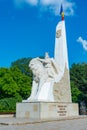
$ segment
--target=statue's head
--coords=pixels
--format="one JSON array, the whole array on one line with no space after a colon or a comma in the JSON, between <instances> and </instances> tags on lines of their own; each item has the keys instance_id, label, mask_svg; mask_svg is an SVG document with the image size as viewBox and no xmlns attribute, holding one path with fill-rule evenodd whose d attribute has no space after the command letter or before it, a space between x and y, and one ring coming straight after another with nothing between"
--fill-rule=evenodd
<instances>
[{"instance_id":1,"label":"statue's head","mask_svg":"<svg viewBox=\"0 0 87 130\"><path fill-rule=\"evenodd\" d=\"M42 74L44 70L43 64L37 59L39 58L35 58L31 60L29 66L33 73L33 75L34 75L38 76Z\"/></svg>"}]
</instances>

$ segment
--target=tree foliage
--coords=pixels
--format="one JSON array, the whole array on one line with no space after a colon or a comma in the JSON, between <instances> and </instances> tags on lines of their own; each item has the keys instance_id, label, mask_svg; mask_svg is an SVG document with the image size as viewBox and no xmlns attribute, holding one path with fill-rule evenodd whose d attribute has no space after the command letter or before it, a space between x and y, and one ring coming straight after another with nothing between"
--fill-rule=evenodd
<instances>
[{"instance_id":1,"label":"tree foliage","mask_svg":"<svg viewBox=\"0 0 87 130\"><path fill-rule=\"evenodd\" d=\"M15 95L19 94L23 99L25 99L30 95L31 87L32 78L28 76L21 72L22 71L18 69L20 68L14 67L12 69L12 67L9 69L1 68L0 71L1 72L0 75L0 98L4 98L15 97Z\"/></svg>"},{"instance_id":2,"label":"tree foliage","mask_svg":"<svg viewBox=\"0 0 87 130\"><path fill-rule=\"evenodd\" d=\"M32 77L32 73L30 69L29 68L29 63L31 60L31 58L21 58L23 59L18 59L18 60L11 63L11 67L14 68L14 67L19 68L19 71L20 69L23 74L24 72L24 74L29 76Z\"/></svg>"},{"instance_id":3,"label":"tree foliage","mask_svg":"<svg viewBox=\"0 0 87 130\"><path fill-rule=\"evenodd\" d=\"M0 70L0 99L3 98L10 97L14 97L16 93L17 93L19 88L18 87L16 82L14 81L12 75L11 77L11 73L10 69L2 68Z\"/></svg>"},{"instance_id":4,"label":"tree foliage","mask_svg":"<svg viewBox=\"0 0 87 130\"><path fill-rule=\"evenodd\" d=\"M70 70L70 75L71 83L72 93L72 97L74 102L78 102L85 101L86 104L87 102L87 64L85 63L83 64L73 64Z\"/></svg>"},{"instance_id":5,"label":"tree foliage","mask_svg":"<svg viewBox=\"0 0 87 130\"><path fill-rule=\"evenodd\" d=\"M15 97L15 95L19 94L23 99L25 99L29 97L31 90L32 77L32 73L28 66L29 62L32 59L28 58L24 58L19 60L18 60L12 63L11 67L9 68L0 68L0 99L4 98Z\"/></svg>"},{"instance_id":6,"label":"tree foliage","mask_svg":"<svg viewBox=\"0 0 87 130\"><path fill-rule=\"evenodd\" d=\"M5 98L0 100L0 112L15 112L16 108L16 102L21 102L22 100L22 99L19 95L18 97L12 98Z\"/></svg>"},{"instance_id":7,"label":"tree foliage","mask_svg":"<svg viewBox=\"0 0 87 130\"><path fill-rule=\"evenodd\" d=\"M19 98L21 97L22 101L23 99L27 99L29 96L31 92L32 80L32 73L28 66L31 59L29 58L25 58L18 60L12 63L11 67L9 68L0 68L0 110L2 110L1 108L5 109L5 104L6 106L7 102L11 105L12 98L15 105L13 105L14 107L15 108L16 103ZM8 105L9 108L13 106L10 106Z\"/></svg>"}]
</instances>

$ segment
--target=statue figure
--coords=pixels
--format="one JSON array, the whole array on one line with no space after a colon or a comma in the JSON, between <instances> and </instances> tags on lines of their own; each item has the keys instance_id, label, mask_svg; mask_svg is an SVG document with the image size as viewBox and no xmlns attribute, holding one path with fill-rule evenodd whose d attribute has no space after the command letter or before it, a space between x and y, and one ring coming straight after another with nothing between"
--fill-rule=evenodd
<instances>
[{"instance_id":1,"label":"statue figure","mask_svg":"<svg viewBox=\"0 0 87 130\"><path fill-rule=\"evenodd\" d=\"M32 59L29 65L29 66L33 73L33 81L31 95L27 100L35 100L37 99L40 92L42 86L47 82L52 82L57 78L55 77L59 74L58 73L57 67L55 61L51 58L49 56L47 52L45 55L45 58L43 59L39 58L39 57Z\"/></svg>"},{"instance_id":2,"label":"statue figure","mask_svg":"<svg viewBox=\"0 0 87 130\"><path fill-rule=\"evenodd\" d=\"M42 59L38 58L38 60L42 62L43 65L45 70L48 75L49 78L54 78L57 73L58 75L58 71L57 68L54 64L54 60L53 59L49 57L48 53L46 51L45 55L45 59Z\"/></svg>"}]
</instances>

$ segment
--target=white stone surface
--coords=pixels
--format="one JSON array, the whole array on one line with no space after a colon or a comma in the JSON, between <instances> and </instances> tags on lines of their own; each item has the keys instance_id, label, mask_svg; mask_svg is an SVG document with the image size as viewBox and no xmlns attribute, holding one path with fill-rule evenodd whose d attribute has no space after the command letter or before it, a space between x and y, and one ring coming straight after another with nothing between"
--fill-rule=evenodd
<instances>
[{"instance_id":1,"label":"white stone surface","mask_svg":"<svg viewBox=\"0 0 87 130\"><path fill-rule=\"evenodd\" d=\"M42 119L49 119L55 118L53 119L59 118L57 119L67 117L78 116L78 104L72 103L71 98L70 80L69 73L68 60L67 49L66 34L65 25L65 21L60 21L62 22L59 22L56 28L55 50L54 53L55 53L54 58L50 58L47 52L44 59L36 58L32 59L29 65L33 73L33 77L32 90L30 97L26 100L21 103L17 103L16 108L16 116L17 118Z\"/></svg>"},{"instance_id":2,"label":"white stone surface","mask_svg":"<svg viewBox=\"0 0 87 130\"><path fill-rule=\"evenodd\" d=\"M67 45L66 36L65 21L61 21L57 24L56 28L56 32L55 45L54 57L55 61L58 65L60 71L58 76L56 80L56 82L59 82L63 76L65 68L67 68L69 71L68 62Z\"/></svg>"},{"instance_id":3,"label":"white stone surface","mask_svg":"<svg viewBox=\"0 0 87 130\"><path fill-rule=\"evenodd\" d=\"M33 73L33 80L32 89L31 96L27 99L28 100L23 102L31 101L54 101L53 91L53 87L54 83L56 80L58 73L58 68L53 58L50 58L48 54L46 52L46 54L44 59L36 58L32 59L29 66L30 66L31 69Z\"/></svg>"},{"instance_id":4,"label":"white stone surface","mask_svg":"<svg viewBox=\"0 0 87 130\"><path fill-rule=\"evenodd\" d=\"M51 82L47 82L43 84L40 91L38 95L38 101L54 101L53 92L53 84L52 86Z\"/></svg>"},{"instance_id":5,"label":"white stone surface","mask_svg":"<svg viewBox=\"0 0 87 130\"><path fill-rule=\"evenodd\" d=\"M67 69L69 69L68 64L68 60L67 47L66 36L65 21L61 21L57 24L56 29L56 34L55 43L55 47L54 58L56 62L57 62L60 69L62 71L63 71L66 65Z\"/></svg>"},{"instance_id":6,"label":"white stone surface","mask_svg":"<svg viewBox=\"0 0 87 130\"><path fill-rule=\"evenodd\" d=\"M23 102L34 101L56 101L54 100L55 98L53 93L54 84L60 82L64 76L65 70L66 68L68 71L68 72L66 76L68 77L67 86L63 86L59 89L59 92L60 92L60 89L64 87L64 92L61 93L65 93L66 92L65 89L69 90L67 91L69 92L64 95L68 95L66 94L70 95L66 97L69 97L64 101L69 102L71 102L71 96L70 81L69 74L68 60L67 49L66 34L65 25L65 21L60 21L57 25L56 30L55 47L54 53L54 58L50 58L47 52L45 55L45 58L43 59L38 58L38 57L31 60L29 67L30 67L33 73L33 78L32 91L30 97L25 101ZM61 96L58 98L61 99ZM58 93L60 95L62 94ZM67 99L70 98L70 100ZM63 94L62 97L63 99ZM65 82L64 80L63 82ZM63 85L63 83L61 84Z\"/></svg>"}]
</instances>

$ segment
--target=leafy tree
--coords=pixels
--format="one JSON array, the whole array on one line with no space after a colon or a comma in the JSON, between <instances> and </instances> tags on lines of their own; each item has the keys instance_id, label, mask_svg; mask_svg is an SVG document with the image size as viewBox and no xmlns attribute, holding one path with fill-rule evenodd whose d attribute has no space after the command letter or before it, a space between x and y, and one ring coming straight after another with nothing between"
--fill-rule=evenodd
<instances>
[{"instance_id":1,"label":"leafy tree","mask_svg":"<svg viewBox=\"0 0 87 130\"><path fill-rule=\"evenodd\" d=\"M11 73L9 69L3 68L1 68L0 71L0 98L12 97L15 96L15 95L18 91L19 89L16 83L13 79L13 77L11 77Z\"/></svg>"},{"instance_id":2,"label":"leafy tree","mask_svg":"<svg viewBox=\"0 0 87 130\"><path fill-rule=\"evenodd\" d=\"M24 58L20 59L17 59L19 60L15 61L12 63L10 68L13 73L12 72L12 76L14 80L17 84L20 90L19 91L20 95L24 98L22 99L26 99L27 98L27 96L28 98L31 92L32 80L32 76L33 78L32 72L29 67L29 64L32 58Z\"/></svg>"},{"instance_id":3,"label":"leafy tree","mask_svg":"<svg viewBox=\"0 0 87 130\"><path fill-rule=\"evenodd\" d=\"M71 84L72 89L73 101L79 102L84 101L85 101L86 104L87 102L87 64L85 63L81 63L83 64L73 64L70 70L70 74ZM76 94L76 98L75 96Z\"/></svg>"},{"instance_id":4,"label":"leafy tree","mask_svg":"<svg viewBox=\"0 0 87 130\"><path fill-rule=\"evenodd\" d=\"M0 68L0 96L1 100L3 98L7 98L14 97L19 94L23 99L25 99L29 97L31 90L31 88L32 78L28 76L23 73L22 73L20 69L16 67L11 68L13 67L9 68L9 69L4 68Z\"/></svg>"},{"instance_id":5,"label":"leafy tree","mask_svg":"<svg viewBox=\"0 0 87 130\"><path fill-rule=\"evenodd\" d=\"M30 69L29 68L29 64L32 58L21 58L23 59L18 59L18 60L11 63L11 67L13 68L16 67L20 69L23 74L24 72L24 74L29 76L32 77L32 73Z\"/></svg>"},{"instance_id":6,"label":"leafy tree","mask_svg":"<svg viewBox=\"0 0 87 130\"><path fill-rule=\"evenodd\" d=\"M25 99L28 98L31 92L32 77L32 73L28 66L29 62L30 62L31 58L25 58L18 60L13 63L12 64L10 68L0 68L0 111L15 111L16 107L16 102L21 101L23 100L21 99Z\"/></svg>"},{"instance_id":7,"label":"leafy tree","mask_svg":"<svg viewBox=\"0 0 87 130\"><path fill-rule=\"evenodd\" d=\"M75 103L80 102L80 100L82 96L82 92L78 89L74 83L75 82L71 82L71 88L72 98L72 102L77 102Z\"/></svg>"},{"instance_id":8,"label":"leafy tree","mask_svg":"<svg viewBox=\"0 0 87 130\"><path fill-rule=\"evenodd\" d=\"M16 102L21 102L22 100L23 99L19 96L18 96L14 98L5 98L0 100L0 112L15 112L16 110Z\"/></svg>"},{"instance_id":9,"label":"leafy tree","mask_svg":"<svg viewBox=\"0 0 87 130\"><path fill-rule=\"evenodd\" d=\"M24 100L25 99L29 97L31 90L32 78L28 76L23 73L22 73L20 69L16 67L14 67L10 69L11 71L11 75L13 78L13 79L16 83L19 89L18 94L19 92L19 96L20 94Z\"/></svg>"}]
</instances>

